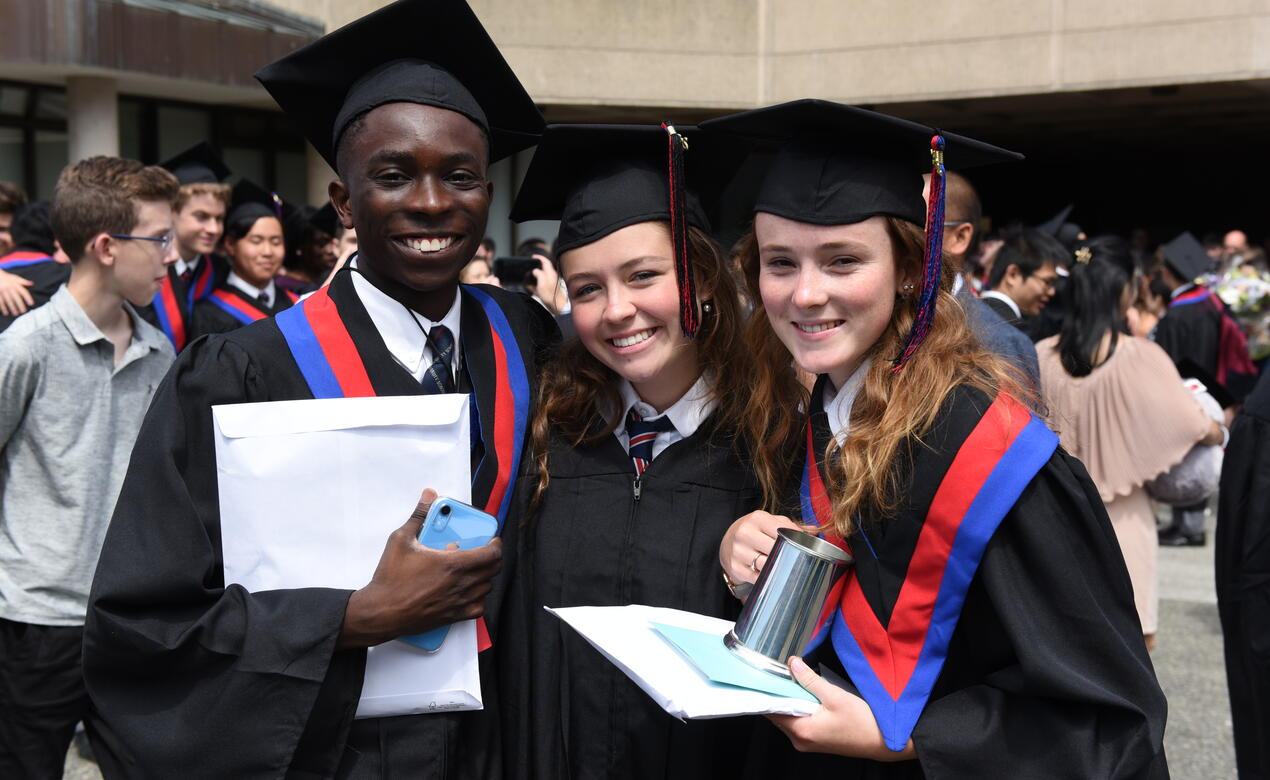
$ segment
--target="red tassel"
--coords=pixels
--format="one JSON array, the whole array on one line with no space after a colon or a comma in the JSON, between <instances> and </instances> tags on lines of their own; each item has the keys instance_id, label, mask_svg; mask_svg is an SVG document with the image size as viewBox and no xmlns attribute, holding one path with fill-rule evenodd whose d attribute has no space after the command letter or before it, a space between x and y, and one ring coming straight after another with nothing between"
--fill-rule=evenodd
<instances>
[{"instance_id":1,"label":"red tassel","mask_svg":"<svg viewBox=\"0 0 1270 780\"><path fill-rule=\"evenodd\" d=\"M668 132L668 172L670 215L670 226L674 255L675 269L680 301L680 322L683 335L691 340L700 328L700 320L696 298L695 284L688 249L685 197L684 153L688 147L687 139L675 130L674 126L664 122L660 125Z\"/></svg>"}]
</instances>

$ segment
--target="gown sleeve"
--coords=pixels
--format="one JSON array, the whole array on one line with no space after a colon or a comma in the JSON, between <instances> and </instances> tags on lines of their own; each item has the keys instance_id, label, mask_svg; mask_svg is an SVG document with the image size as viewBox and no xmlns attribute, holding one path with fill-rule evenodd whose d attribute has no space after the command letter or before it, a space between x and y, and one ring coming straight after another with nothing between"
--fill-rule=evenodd
<instances>
[{"instance_id":1,"label":"gown sleeve","mask_svg":"<svg viewBox=\"0 0 1270 780\"><path fill-rule=\"evenodd\" d=\"M271 400L252 358L231 340L201 339L188 347L160 387L143 424L97 568L85 626L84 676L95 707L96 748L105 777L282 777L298 754L315 763L316 774L332 775L359 696L365 651L335 649L350 591L314 588L250 593L238 585L224 586L211 407L216 404Z\"/></svg>"},{"instance_id":2,"label":"gown sleeve","mask_svg":"<svg viewBox=\"0 0 1270 780\"><path fill-rule=\"evenodd\" d=\"M1166 703L1144 645L1125 564L1097 490L1078 461L1059 450L1031 482L989 543L970 594L939 685L912 734L923 773L929 778L1026 777L1056 776L1112 778L1168 777L1162 746Z\"/></svg>"}]
</instances>

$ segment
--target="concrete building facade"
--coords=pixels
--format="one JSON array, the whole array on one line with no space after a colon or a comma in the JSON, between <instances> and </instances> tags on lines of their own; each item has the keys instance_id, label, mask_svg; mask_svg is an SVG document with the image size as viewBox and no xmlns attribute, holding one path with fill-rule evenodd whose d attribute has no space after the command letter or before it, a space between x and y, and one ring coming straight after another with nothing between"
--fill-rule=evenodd
<instances>
[{"instance_id":1,"label":"concrete building facade","mask_svg":"<svg viewBox=\"0 0 1270 780\"><path fill-rule=\"evenodd\" d=\"M820 97L873 107L1017 148L1030 156L1025 165L975 174L989 207L1005 217L1035 220L1073 200L1095 226L1122 229L1134 224L1170 230L1177 212L1203 211L1204 228L1259 215L1256 190L1239 164L1258 151L1270 121L1270 0L953 0L937 5L907 0L471 0L473 7L550 121L688 121L801 97ZM261 63L384 4L373 0L4 0L0 21L0 80L64 90L66 155L116 150L154 158L171 148L167 118L202 110L208 117L178 133L220 132L244 145L250 136L220 129L226 116L240 116L259 131L260 145L240 146L238 165L291 196L320 200L330 173L273 111L270 100L249 76ZM494 222L503 213L528 158L523 155L493 172L499 195ZM21 131L53 133L51 119L31 113ZM148 142L132 114L150 112L157 123ZM7 116L0 83L0 149L4 148ZM493 231L503 246L518 235L500 223ZM1171 205L1152 199L1172 187ZM45 149L50 168L62 147ZM10 173L0 152L0 178ZM1019 189L1033 194L1020 205Z\"/></svg>"}]
</instances>

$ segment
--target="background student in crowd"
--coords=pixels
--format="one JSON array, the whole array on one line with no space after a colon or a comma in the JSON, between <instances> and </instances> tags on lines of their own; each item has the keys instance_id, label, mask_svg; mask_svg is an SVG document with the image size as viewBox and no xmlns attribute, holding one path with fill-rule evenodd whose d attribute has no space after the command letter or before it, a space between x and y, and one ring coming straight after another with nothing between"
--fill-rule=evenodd
<instances>
[{"instance_id":1,"label":"background student in crowd","mask_svg":"<svg viewBox=\"0 0 1270 780\"><path fill-rule=\"evenodd\" d=\"M485 614L495 650L504 640L514 653L516 639L499 635L497 592L491 595L500 560L500 540L473 551L426 551L417 541L430 493L386 541L378 568L360 589L301 588L252 593L224 579L211 405L249 402L460 392L474 395L471 502L509 523L512 483L525 442L495 432L527 430L538 364L557 336L548 313L527 298L493 288L461 289L457 277L485 234L492 192L487 166L532 144L543 126L541 115L469 7L461 0L403 0L355 21L259 71L258 78L341 177L329 189L340 218L358 229L360 253L329 285L280 315L191 344L159 391L142 428L146 446L136 449L95 577L84 641L85 673L100 737L93 747L106 778L191 776L235 778L266 774L312 777L484 778L502 775L496 717L499 701L491 654L479 654L484 710L355 719L369 647ZM340 352L306 346L305 327L333 336ZM420 44L421 28L446 31ZM346 383L322 383L337 367Z\"/></svg>"},{"instance_id":2,"label":"background student in crowd","mask_svg":"<svg viewBox=\"0 0 1270 780\"><path fill-rule=\"evenodd\" d=\"M11 228L14 250L0 257L0 269L32 284L27 290L31 298L31 308L37 308L48 302L60 287L69 280L71 271L68 257L57 248L51 225L51 202L39 201L22 206L14 218ZM17 319L0 313L0 332Z\"/></svg>"},{"instance_id":3,"label":"background student in crowd","mask_svg":"<svg viewBox=\"0 0 1270 780\"><path fill-rule=\"evenodd\" d=\"M672 222L667 146L681 141L655 126L556 125L546 129L511 213L514 220L559 219L558 259L572 305L576 335L543 370L540 405L533 426L533 461L520 480L521 499L529 505L513 551L508 536L510 591L503 627L519 643L499 654L508 778L732 778L739 771L739 745L751 724L735 719L682 723L672 718L618 669L543 607L649 605L733 618L738 610L714 563L718 545L733 518L758 506L758 494L737 436L744 399L751 390L752 361L740 343L743 315L736 285L695 196L687 194L685 212ZM702 138L693 138L690 164L707 152ZM683 231L684 243L676 247L674 232Z\"/></svg>"},{"instance_id":4,"label":"background student in crowd","mask_svg":"<svg viewBox=\"0 0 1270 780\"><path fill-rule=\"evenodd\" d=\"M1158 622L1157 535L1155 513L1144 485L1176 465L1197 444L1222 444L1226 432L1212 420L1185 386L1167 354L1157 345L1127 333L1126 316L1137 296L1134 260L1127 242L1117 237L1101 237L1085 243L1067 281L1068 311L1059 334L1038 342L1044 404L1065 449L1082 462L1099 490L1128 568L1138 615L1148 649L1154 648Z\"/></svg>"},{"instance_id":5,"label":"background student in crowd","mask_svg":"<svg viewBox=\"0 0 1270 780\"><path fill-rule=\"evenodd\" d=\"M210 295L215 286L223 281L227 272L227 262L216 253L222 235L231 192L230 186L222 182L231 172L208 143L199 142L161 165L175 175L182 186L176 204L176 226L175 235L177 259L168 270L166 280L150 305L141 310L143 316L166 334L178 353L194 338L192 319L195 304Z\"/></svg>"},{"instance_id":6,"label":"background student in crowd","mask_svg":"<svg viewBox=\"0 0 1270 780\"><path fill-rule=\"evenodd\" d=\"M841 689L792 657L790 671L823 705L809 717L769 716L784 735L765 726L755 736L747 773L754 777L972 777L1043 776L1060 756L1065 773L1082 777L1167 776L1162 747L1165 703L1142 642L1124 566L1096 491L1080 464L1057 447L1057 437L1030 413L1000 362L971 336L942 266L937 181L928 215L918 166L929 161L933 129L851 107L817 101L800 101L705 122L702 128L781 142L754 201L754 226L740 248L750 290L762 304L747 334L760 366L746 419L755 463L769 508L786 508L851 550L855 561L838 605L812 641L810 657L847 682ZM759 511L736 520L720 547L720 563L732 581L754 581L779 527L794 527L790 518ZM1004 157L1001 151L950 135L946 140L948 160L961 166ZM790 361L820 378L809 396L794 379Z\"/></svg>"},{"instance_id":7,"label":"background student in crowd","mask_svg":"<svg viewBox=\"0 0 1270 780\"><path fill-rule=\"evenodd\" d=\"M300 297L276 282L275 278L283 266L285 243L283 224L277 213L273 196L245 179L234 189L237 202L226 221L224 243L230 268L226 279L215 287L211 295L196 303L192 319L192 332L197 336L230 331L289 309Z\"/></svg>"},{"instance_id":8,"label":"background student in crowd","mask_svg":"<svg viewBox=\"0 0 1270 780\"><path fill-rule=\"evenodd\" d=\"M1064 264L1067 252L1059 242L1040 230L1026 229L1006 237L994 261L985 289L981 294L981 299L1004 319L1031 337L1033 321L1054 294L1060 266Z\"/></svg>"},{"instance_id":9,"label":"background student in crowd","mask_svg":"<svg viewBox=\"0 0 1270 780\"><path fill-rule=\"evenodd\" d=\"M151 301L170 263L176 178L161 168L112 157L93 157L67 166L57 181L52 214L53 232L73 263L70 280L47 304L21 317L0 336L0 659L0 778L58 778L76 725L88 715L89 703L82 676L80 651L90 582L141 421L155 390L173 360L173 350L161 332L144 322L133 308Z\"/></svg>"}]
</instances>

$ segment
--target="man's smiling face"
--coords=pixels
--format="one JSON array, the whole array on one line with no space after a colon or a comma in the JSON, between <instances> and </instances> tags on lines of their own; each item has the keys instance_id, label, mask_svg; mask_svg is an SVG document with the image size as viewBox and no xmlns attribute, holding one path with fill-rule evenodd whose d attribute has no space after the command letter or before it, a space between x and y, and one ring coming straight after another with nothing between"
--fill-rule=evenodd
<instances>
[{"instance_id":1,"label":"man's smiling face","mask_svg":"<svg viewBox=\"0 0 1270 780\"><path fill-rule=\"evenodd\" d=\"M488 142L481 128L465 116L446 109L411 103L390 103L373 109L348 129L352 136L342 140L339 158L341 181L331 184L331 197L340 215L350 215L359 240L359 266L381 289L417 309L451 304L461 268L475 255L484 236L493 187L487 179Z\"/></svg>"}]
</instances>

